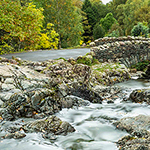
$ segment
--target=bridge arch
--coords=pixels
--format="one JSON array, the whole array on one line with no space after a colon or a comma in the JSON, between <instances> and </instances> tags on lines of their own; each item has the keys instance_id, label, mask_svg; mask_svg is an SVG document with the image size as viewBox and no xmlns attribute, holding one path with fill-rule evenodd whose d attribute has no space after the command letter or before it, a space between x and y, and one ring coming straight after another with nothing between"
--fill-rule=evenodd
<instances>
[{"instance_id":1,"label":"bridge arch","mask_svg":"<svg viewBox=\"0 0 150 150\"><path fill-rule=\"evenodd\" d=\"M101 62L111 61L114 62L119 62L125 64L126 67L129 67L142 61L146 60L150 60L150 38L127 36L129 37L120 37L116 38L112 37L107 37L98 39L91 43L90 42L91 49L95 54L95 58L96 58Z\"/></svg>"}]
</instances>

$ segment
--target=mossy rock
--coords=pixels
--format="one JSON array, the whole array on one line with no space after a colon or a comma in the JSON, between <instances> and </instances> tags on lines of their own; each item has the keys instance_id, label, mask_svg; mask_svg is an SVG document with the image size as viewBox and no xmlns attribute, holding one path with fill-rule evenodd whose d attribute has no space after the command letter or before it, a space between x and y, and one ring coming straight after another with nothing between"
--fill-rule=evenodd
<instances>
[{"instance_id":1,"label":"mossy rock","mask_svg":"<svg viewBox=\"0 0 150 150\"><path fill-rule=\"evenodd\" d=\"M77 59L77 63L80 63L85 64L89 66L92 65L93 60L93 56L91 55L86 55L84 56L79 56Z\"/></svg>"}]
</instances>

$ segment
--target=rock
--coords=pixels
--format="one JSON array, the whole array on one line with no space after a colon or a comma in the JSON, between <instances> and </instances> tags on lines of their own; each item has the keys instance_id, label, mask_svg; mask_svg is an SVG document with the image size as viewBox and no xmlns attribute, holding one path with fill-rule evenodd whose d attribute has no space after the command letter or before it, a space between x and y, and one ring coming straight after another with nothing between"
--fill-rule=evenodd
<instances>
[{"instance_id":1,"label":"rock","mask_svg":"<svg viewBox=\"0 0 150 150\"><path fill-rule=\"evenodd\" d=\"M8 139L12 139L10 138L18 139L23 138L27 135L26 134L17 132L13 133L8 133L4 136L1 138Z\"/></svg>"},{"instance_id":2,"label":"rock","mask_svg":"<svg viewBox=\"0 0 150 150\"><path fill-rule=\"evenodd\" d=\"M1 99L0 102L0 109L3 105L4 103Z\"/></svg>"},{"instance_id":3,"label":"rock","mask_svg":"<svg viewBox=\"0 0 150 150\"><path fill-rule=\"evenodd\" d=\"M85 47L87 45L84 43L83 42L82 47Z\"/></svg>"},{"instance_id":4,"label":"rock","mask_svg":"<svg viewBox=\"0 0 150 150\"><path fill-rule=\"evenodd\" d=\"M91 74L93 79L92 79L94 83L94 80L99 83L105 85L112 85L116 83L122 82L126 80L130 79L130 75L129 70L122 64L114 63L110 63L104 62L106 63L100 63L92 66L92 72Z\"/></svg>"},{"instance_id":5,"label":"rock","mask_svg":"<svg viewBox=\"0 0 150 150\"><path fill-rule=\"evenodd\" d=\"M75 106L77 107L90 105L90 102L76 96L70 95L66 96L61 102L62 102L62 108L71 108Z\"/></svg>"},{"instance_id":6,"label":"rock","mask_svg":"<svg viewBox=\"0 0 150 150\"><path fill-rule=\"evenodd\" d=\"M91 55L87 55L83 56L78 56L76 60L78 64L79 63L89 65L91 65L93 61L93 56Z\"/></svg>"},{"instance_id":7,"label":"rock","mask_svg":"<svg viewBox=\"0 0 150 150\"><path fill-rule=\"evenodd\" d=\"M135 67L134 69L130 69L131 74L132 73L136 73L137 71L137 69Z\"/></svg>"},{"instance_id":8,"label":"rock","mask_svg":"<svg viewBox=\"0 0 150 150\"><path fill-rule=\"evenodd\" d=\"M93 103L102 103L102 97L97 93L93 90L92 89L88 89L88 87L83 85L84 86L80 86L74 87L71 89L72 96L73 95L77 96L85 100L87 100Z\"/></svg>"},{"instance_id":9,"label":"rock","mask_svg":"<svg viewBox=\"0 0 150 150\"><path fill-rule=\"evenodd\" d=\"M150 79L150 65L148 65L147 68L146 72L142 74L142 78L146 79Z\"/></svg>"},{"instance_id":10,"label":"rock","mask_svg":"<svg viewBox=\"0 0 150 150\"><path fill-rule=\"evenodd\" d=\"M147 102L145 103L150 104L150 89L135 89L137 90L133 90L130 95L128 99L126 100L132 100L130 101L138 103Z\"/></svg>"},{"instance_id":11,"label":"rock","mask_svg":"<svg viewBox=\"0 0 150 150\"><path fill-rule=\"evenodd\" d=\"M149 133L150 128L149 124L150 120L150 116L140 115L135 117L130 117L124 118L114 123L117 129L124 130L125 130L131 135L121 138L118 142L119 148L123 150L126 149L134 150L135 149L139 149L143 148L148 150L150 147L150 131Z\"/></svg>"},{"instance_id":12,"label":"rock","mask_svg":"<svg viewBox=\"0 0 150 150\"><path fill-rule=\"evenodd\" d=\"M91 48L92 47L96 45L94 44L96 43L92 42L89 44Z\"/></svg>"},{"instance_id":13,"label":"rock","mask_svg":"<svg viewBox=\"0 0 150 150\"><path fill-rule=\"evenodd\" d=\"M143 38L137 37L139 38L133 37L121 37L115 38L109 37L105 38L106 37L95 40L93 44L91 44L91 52L92 50L95 54L95 58L99 60L101 62L107 62L111 60L111 62L116 62L116 60L123 64L127 67L131 67L131 66L136 64L139 62L143 61L148 60L149 56L149 47L150 43L149 42L149 38Z\"/></svg>"},{"instance_id":14,"label":"rock","mask_svg":"<svg viewBox=\"0 0 150 150\"><path fill-rule=\"evenodd\" d=\"M51 134L58 135L62 134L60 135L65 135L70 132L74 132L75 131L74 127L73 127L68 123L64 121L61 121L58 117L54 116L49 116L51 117L48 117L44 119L34 121L30 123L28 123L23 126L23 130L26 132L43 132L45 134Z\"/></svg>"},{"instance_id":15,"label":"rock","mask_svg":"<svg viewBox=\"0 0 150 150\"><path fill-rule=\"evenodd\" d=\"M73 58L69 58L68 61L70 63L73 65L77 64L76 63L76 60Z\"/></svg>"}]
</instances>

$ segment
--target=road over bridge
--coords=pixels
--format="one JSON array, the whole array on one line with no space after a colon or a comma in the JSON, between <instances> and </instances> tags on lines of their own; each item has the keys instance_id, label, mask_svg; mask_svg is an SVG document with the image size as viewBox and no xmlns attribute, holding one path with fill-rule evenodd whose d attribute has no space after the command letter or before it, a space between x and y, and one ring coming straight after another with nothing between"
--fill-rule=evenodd
<instances>
[{"instance_id":1,"label":"road over bridge","mask_svg":"<svg viewBox=\"0 0 150 150\"><path fill-rule=\"evenodd\" d=\"M5 57L9 59L10 59L13 57L11 56L18 57L24 60L37 61L45 61L51 59L56 59L62 57L66 59L68 59L72 57L72 58L76 58L81 55L85 55L86 53L90 52L90 48L81 48L77 49L71 49L55 50L40 50L28 52L21 53L17 53L11 54L2 55L0 56Z\"/></svg>"}]
</instances>

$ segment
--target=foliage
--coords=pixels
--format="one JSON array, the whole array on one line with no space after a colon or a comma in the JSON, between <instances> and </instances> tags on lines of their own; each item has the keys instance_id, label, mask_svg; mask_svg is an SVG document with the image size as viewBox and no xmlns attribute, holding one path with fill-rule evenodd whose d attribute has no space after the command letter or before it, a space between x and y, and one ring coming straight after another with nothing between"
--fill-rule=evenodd
<instances>
[{"instance_id":1,"label":"foliage","mask_svg":"<svg viewBox=\"0 0 150 150\"><path fill-rule=\"evenodd\" d=\"M91 40L93 39L92 36L93 33L92 32L91 26L88 21L86 13L82 12L82 22L84 33L82 35L84 43L86 43Z\"/></svg>"},{"instance_id":2,"label":"foliage","mask_svg":"<svg viewBox=\"0 0 150 150\"><path fill-rule=\"evenodd\" d=\"M146 67L150 64L150 61L148 60L140 62L135 65L132 65L131 68L136 68L138 72L139 71L145 71Z\"/></svg>"},{"instance_id":3,"label":"foliage","mask_svg":"<svg viewBox=\"0 0 150 150\"><path fill-rule=\"evenodd\" d=\"M100 21L100 25L101 23L103 27L104 28L106 33L108 32L112 25L116 22L117 22L115 18L114 18L112 13L108 13L105 17L106 18L102 18Z\"/></svg>"},{"instance_id":4,"label":"foliage","mask_svg":"<svg viewBox=\"0 0 150 150\"><path fill-rule=\"evenodd\" d=\"M64 0L46 0L42 1L38 0L34 0L35 4L36 2L37 7L41 7L45 10L43 12L45 17L45 21L44 26L45 26L50 22L54 24L54 28L55 30L59 35L59 48L64 47L74 46L79 45L79 44L83 30L81 22L81 17L79 8L78 8L69 0L65 0L65 3Z\"/></svg>"},{"instance_id":5,"label":"foliage","mask_svg":"<svg viewBox=\"0 0 150 150\"><path fill-rule=\"evenodd\" d=\"M108 37L116 37L123 36L123 34L124 34L122 29L118 23L116 21L111 27L108 33Z\"/></svg>"},{"instance_id":6,"label":"foliage","mask_svg":"<svg viewBox=\"0 0 150 150\"><path fill-rule=\"evenodd\" d=\"M105 31L101 24L97 23L94 27L93 31L93 35L94 39L103 38L105 34Z\"/></svg>"},{"instance_id":7,"label":"foliage","mask_svg":"<svg viewBox=\"0 0 150 150\"><path fill-rule=\"evenodd\" d=\"M58 43L59 39L57 37L59 36L58 33L57 34L53 27L54 25L50 23L48 23L47 26L47 28L43 30L43 33L41 33L40 39L38 47L38 49L50 49L52 48L57 49L58 45Z\"/></svg>"},{"instance_id":8,"label":"foliage","mask_svg":"<svg viewBox=\"0 0 150 150\"><path fill-rule=\"evenodd\" d=\"M131 34L134 36L143 36L148 37L149 32L149 28L145 25L142 24L144 23L139 22L136 26L135 25L131 31Z\"/></svg>"},{"instance_id":9,"label":"foliage","mask_svg":"<svg viewBox=\"0 0 150 150\"><path fill-rule=\"evenodd\" d=\"M89 25L91 26L91 30L92 30L97 21L96 18L96 16L97 10L95 10L96 8L92 6L92 2L91 4L90 0L85 0L82 6L82 11L86 13Z\"/></svg>"},{"instance_id":10,"label":"foliage","mask_svg":"<svg viewBox=\"0 0 150 150\"><path fill-rule=\"evenodd\" d=\"M98 21L99 22L100 19L105 17L107 14L108 13L112 12L111 11L111 10L108 6L103 4L101 0L90 0L91 3L94 11L95 13L96 21L95 25Z\"/></svg>"},{"instance_id":11,"label":"foliage","mask_svg":"<svg viewBox=\"0 0 150 150\"><path fill-rule=\"evenodd\" d=\"M73 5L81 9L83 4L84 3L80 0L72 0Z\"/></svg>"},{"instance_id":12,"label":"foliage","mask_svg":"<svg viewBox=\"0 0 150 150\"><path fill-rule=\"evenodd\" d=\"M8 49L6 50L3 49L6 49L2 47L12 47L10 48L14 50L12 51L18 51L22 49L35 49L37 45L39 38L39 34L41 30L43 18L42 11L42 9L36 9L34 5L30 3L28 6L21 6L19 2L18 1L4 0L0 2L0 31L3 31L3 34L0 34L1 51L3 50L3 54L4 52L5 51L6 53Z\"/></svg>"},{"instance_id":13,"label":"foliage","mask_svg":"<svg viewBox=\"0 0 150 150\"><path fill-rule=\"evenodd\" d=\"M119 30L115 30L113 31L107 35L109 36L107 37L119 37Z\"/></svg>"},{"instance_id":14,"label":"foliage","mask_svg":"<svg viewBox=\"0 0 150 150\"><path fill-rule=\"evenodd\" d=\"M93 32L94 34L96 30L94 29L95 25L99 22L101 18L105 17L108 12L109 14L110 10L108 6L107 8L107 6L103 4L101 0L85 0L82 7L82 11L86 14L87 20L84 19L83 22L84 31L85 31L83 35L84 39L84 42L87 43L87 41L92 40L93 40ZM86 24L85 22L86 20Z\"/></svg>"},{"instance_id":15,"label":"foliage","mask_svg":"<svg viewBox=\"0 0 150 150\"><path fill-rule=\"evenodd\" d=\"M126 0L113 0L111 1L109 6L113 13L114 17L118 20L118 16L116 15L120 12L117 10L118 6L119 6L126 3L128 1Z\"/></svg>"}]
</instances>

